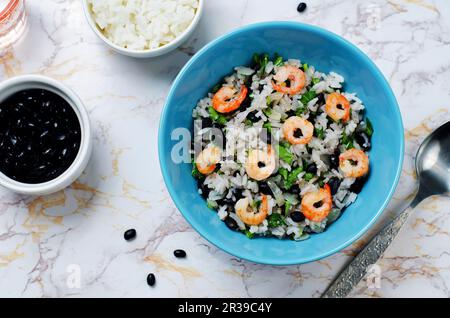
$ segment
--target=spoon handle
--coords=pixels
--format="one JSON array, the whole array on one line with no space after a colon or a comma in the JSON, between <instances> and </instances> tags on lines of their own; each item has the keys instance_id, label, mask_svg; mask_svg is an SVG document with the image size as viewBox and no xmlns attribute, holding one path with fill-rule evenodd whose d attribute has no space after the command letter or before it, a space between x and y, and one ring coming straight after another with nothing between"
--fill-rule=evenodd
<instances>
[{"instance_id":1,"label":"spoon handle","mask_svg":"<svg viewBox=\"0 0 450 318\"><path fill-rule=\"evenodd\" d=\"M322 298L342 298L347 296L351 291L365 275L369 266L375 264L391 243L413 210L413 207L410 205L376 235L339 275L322 296Z\"/></svg>"}]
</instances>

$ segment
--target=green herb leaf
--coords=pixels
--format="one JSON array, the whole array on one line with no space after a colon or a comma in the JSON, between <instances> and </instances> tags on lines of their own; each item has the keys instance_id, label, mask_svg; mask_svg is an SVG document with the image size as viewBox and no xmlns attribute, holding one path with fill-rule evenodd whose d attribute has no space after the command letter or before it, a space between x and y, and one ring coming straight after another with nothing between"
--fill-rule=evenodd
<instances>
[{"instance_id":1,"label":"green herb leaf","mask_svg":"<svg viewBox=\"0 0 450 318\"><path fill-rule=\"evenodd\" d=\"M321 126L321 128L315 128L314 130L315 134L318 138L323 140L325 136L324 130Z\"/></svg>"},{"instance_id":2,"label":"green herb leaf","mask_svg":"<svg viewBox=\"0 0 450 318\"><path fill-rule=\"evenodd\" d=\"M347 136L347 135L344 131L341 139L341 143L346 147L344 148L349 149L354 148L353 139L353 137L351 136Z\"/></svg>"},{"instance_id":3,"label":"green herb leaf","mask_svg":"<svg viewBox=\"0 0 450 318\"><path fill-rule=\"evenodd\" d=\"M310 181L314 176L314 174L312 173L307 173L304 175L304 179L307 181Z\"/></svg>"},{"instance_id":4,"label":"green herb leaf","mask_svg":"<svg viewBox=\"0 0 450 318\"><path fill-rule=\"evenodd\" d=\"M213 201L208 199L207 202L207 207L211 209L216 209L218 206L217 202Z\"/></svg>"},{"instance_id":5,"label":"green herb leaf","mask_svg":"<svg viewBox=\"0 0 450 318\"><path fill-rule=\"evenodd\" d=\"M294 156L286 147L279 143L277 151L281 159L288 164L291 165L294 159Z\"/></svg>"},{"instance_id":6,"label":"green herb leaf","mask_svg":"<svg viewBox=\"0 0 450 318\"><path fill-rule=\"evenodd\" d=\"M312 81L313 85L314 85L320 82L322 80L319 78L313 78Z\"/></svg>"},{"instance_id":7,"label":"green herb leaf","mask_svg":"<svg viewBox=\"0 0 450 318\"><path fill-rule=\"evenodd\" d=\"M310 101L316 97L316 92L314 90L310 90L303 94L300 100L303 105L306 106Z\"/></svg>"},{"instance_id":8,"label":"green herb leaf","mask_svg":"<svg viewBox=\"0 0 450 318\"><path fill-rule=\"evenodd\" d=\"M324 181L325 180L321 177L320 179L319 177L318 183L320 188L323 188L325 184Z\"/></svg>"},{"instance_id":9,"label":"green herb leaf","mask_svg":"<svg viewBox=\"0 0 450 318\"><path fill-rule=\"evenodd\" d=\"M252 126L253 124L253 122L251 120L247 119L246 119L244 123L245 123L246 126Z\"/></svg>"},{"instance_id":10,"label":"green herb leaf","mask_svg":"<svg viewBox=\"0 0 450 318\"><path fill-rule=\"evenodd\" d=\"M260 63L260 58L259 54L255 53L253 55L253 60L258 66Z\"/></svg>"},{"instance_id":11,"label":"green herb leaf","mask_svg":"<svg viewBox=\"0 0 450 318\"><path fill-rule=\"evenodd\" d=\"M245 230L245 235L250 239L252 239L255 235L255 234L250 232L249 230Z\"/></svg>"},{"instance_id":12,"label":"green herb leaf","mask_svg":"<svg viewBox=\"0 0 450 318\"><path fill-rule=\"evenodd\" d=\"M283 65L283 58L281 56L277 56L274 62L275 67L276 66L280 66Z\"/></svg>"},{"instance_id":13,"label":"green herb leaf","mask_svg":"<svg viewBox=\"0 0 450 318\"><path fill-rule=\"evenodd\" d=\"M286 217L290 214L289 213L291 207L291 203L290 202L286 200L284 206L284 214Z\"/></svg>"},{"instance_id":14,"label":"green herb leaf","mask_svg":"<svg viewBox=\"0 0 450 318\"><path fill-rule=\"evenodd\" d=\"M222 84L220 83L218 84L217 84L213 87L211 91L213 94L217 93L222 86Z\"/></svg>"},{"instance_id":15,"label":"green herb leaf","mask_svg":"<svg viewBox=\"0 0 450 318\"><path fill-rule=\"evenodd\" d=\"M269 55L266 53L265 53L261 55L260 60L260 65L259 74L261 77L264 73L265 75L265 69L269 61Z\"/></svg>"},{"instance_id":16,"label":"green herb leaf","mask_svg":"<svg viewBox=\"0 0 450 318\"><path fill-rule=\"evenodd\" d=\"M270 106L272 101L270 95L266 97L266 105L269 106Z\"/></svg>"},{"instance_id":17,"label":"green herb leaf","mask_svg":"<svg viewBox=\"0 0 450 318\"><path fill-rule=\"evenodd\" d=\"M307 71L309 67L307 63L304 63L303 66L302 65L304 71Z\"/></svg>"},{"instance_id":18,"label":"green herb leaf","mask_svg":"<svg viewBox=\"0 0 450 318\"><path fill-rule=\"evenodd\" d=\"M296 116L300 116L306 112L306 106L302 106L304 105L300 106L301 107L297 108L295 112Z\"/></svg>"},{"instance_id":19,"label":"green herb leaf","mask_svg":"<svg viewBox=\"0 0 450 318\"><path fill-rule=\"evenodd\" d=\"M370 118L366 118L365 120L366 124L366 130L365 128L366 135L370 138L373 134L374 131L373 126L370 120L368 119Z\"/></svg>"},{"instance_id":20,"label":"green herb leaf","mask_svg":"<svg viewBox=\"0 0 450 318\"><path fill-rule=\"evenodd\" d=\"M283 180L287 180L288 179L288 175L289 173L287 169L285 168L279 168L278 173L279 171L280 175L285 179Z\"/></svg>"},{"instance_id":21,"label":"green herb leaf","mask_svg":"<svg viewBox=\"0 0 450 318\"><path fill-rule=\"evenodd\" d=\"M272 126L270 122L266 122L263 124L263 128L267 129L267 130L270 134L272 131Z\"/></svg>"},{"instance_id":22,"label":"green herb leaf","mask_svg":"<svg viewBox=\"0 0 450 318\"><path fill-rule=\"evenodd\" d=\"M191 173L194 178L198 179L202 179L204 176L198 169L196 164L194 162L193 166L192 171Z\"/></svg>"},{"instance_id":23,"label":"green herb leaf","mask_svg":"<svg viewBox=\"0 0 450 318\"><path fill-rule=\"evenodd\" d=\"M292 170L289 174L284 183L284 186L286 190L288 190L296 183L298 179L298 175L303 171L303 167L301 166Z\"/></svg>"},{"instance_id":24,"label":"green herb leaf","mask_svg":"<svg viewBox=\"0 0 450 318\"><path fill-rule=\"evenodd\" d=\"M335 221L339 216L341 212L339 209L332 209L328 215L326 219L327 219L327 224L329 224Z\"/></svg>"},{"instance_id":25,"label":"green herb leaf","mask_svg":"<svg viewBox=\"0 0 450 318\"><path fill-rule=\"evenodd\" d=\"M267 108L263 110L263 113L268 117L272 114L272 110L271 108Z\"/></svg>"},{"instance_id":26,"label":"green herb leaf","mask_svg":"<svg viewBox=\"0 0 450 318\"><path fill-rule=\"evenodd\" d=\"M209 107L208 109L209 115L210 113L210 118L215 122L222 125L225 125L227 121L227 118L223 115L218 113L213 107Z\"/></svg>"},{"instance_id":27,"label":"green herb leaf","mask_svg":"<svg viewBox=\"0 0 450 318\"><path fill-rule=\"evenodd\" d=\"M272 228L284 225L286 224L281 214L277 213L273 213L267 218L268 222L268 227L271 228Z\"/></svg>"}]
</instances>

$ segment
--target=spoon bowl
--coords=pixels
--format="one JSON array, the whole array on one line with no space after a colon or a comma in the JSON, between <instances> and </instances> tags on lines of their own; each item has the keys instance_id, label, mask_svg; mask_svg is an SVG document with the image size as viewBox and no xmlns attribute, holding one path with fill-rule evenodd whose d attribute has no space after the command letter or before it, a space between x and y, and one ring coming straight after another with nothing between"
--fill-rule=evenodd
<instances>
[{"instance_id":1,"label":"spoon bowl","mask_svg":"<svg viewBox=\"0 0 450 318\"><path fill-rule=\"evenodd\" d=\"M416 171L419 183L419 188L416 200L417 203L432 195L445 194L450 191L450 121L437 128L422 143L418 150L416 158Z\"/></svg>"}]
</instances>

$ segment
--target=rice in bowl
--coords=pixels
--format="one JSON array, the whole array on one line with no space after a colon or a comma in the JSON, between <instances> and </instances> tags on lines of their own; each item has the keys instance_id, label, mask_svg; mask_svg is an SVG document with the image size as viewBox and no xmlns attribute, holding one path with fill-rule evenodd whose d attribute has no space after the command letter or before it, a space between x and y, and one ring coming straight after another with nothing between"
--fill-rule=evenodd
<instances>
[{"instance_id":1,"label":"rice in bowl","mask_svg":"<svg viewBox=\"0 0 450 318\"><path fill-rule=\"evenodd\" d=\"M87 0L91 14L96 24L106 38L116 45L126 49L137 50L149 50L159 48L172 42L177 38L190 26L193 21L199 6L199 0Z\"/></svg>"},{"instance_id":2,"label":"rice in bowl","mask_svg":"<svg viewBox=\"0 0 450 318\"><path fill-rule=\"evenodd\" d=\"M194 124L193 175L197 180L200 194L205 198L207 204L230 229L244 233L250 238L257 236L273 236L301 241L308 238L311 233L319 233L336 220L345 208L355 201L364 184L369 171L369 161L368 152L371 146L372 125L364 115L364 105L357 95L344 91L344 78L335 72L323 73L297 59L284 60L278 55L271 60L267 54L255 54L252 65L236 67L231 75L226 77L204 98L199 101L193 112Z\"/></svg>"}]
</instances>

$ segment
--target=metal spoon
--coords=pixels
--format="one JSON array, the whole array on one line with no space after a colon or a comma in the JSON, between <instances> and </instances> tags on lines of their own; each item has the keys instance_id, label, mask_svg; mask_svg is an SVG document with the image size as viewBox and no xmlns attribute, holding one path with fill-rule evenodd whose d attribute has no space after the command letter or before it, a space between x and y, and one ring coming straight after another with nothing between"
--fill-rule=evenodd
<instances>
[{"instance_id":1,"label":"metal spoon","mask_svg":"<svg viewBox=\"0 0 450 318\"><path fill-rule=\"evenodd\" d=\"M450 121L437 128L423 142L419 148L416 156L415 165L419 183L418 189L414 198L408 207L376 235L339 275L322 296L324 298L341 298L347 296L351 291L365 275L369 266L376 263L393 240L415 207L426 198L435 195L450 195Z\"/></svg>"}]
</instances>

